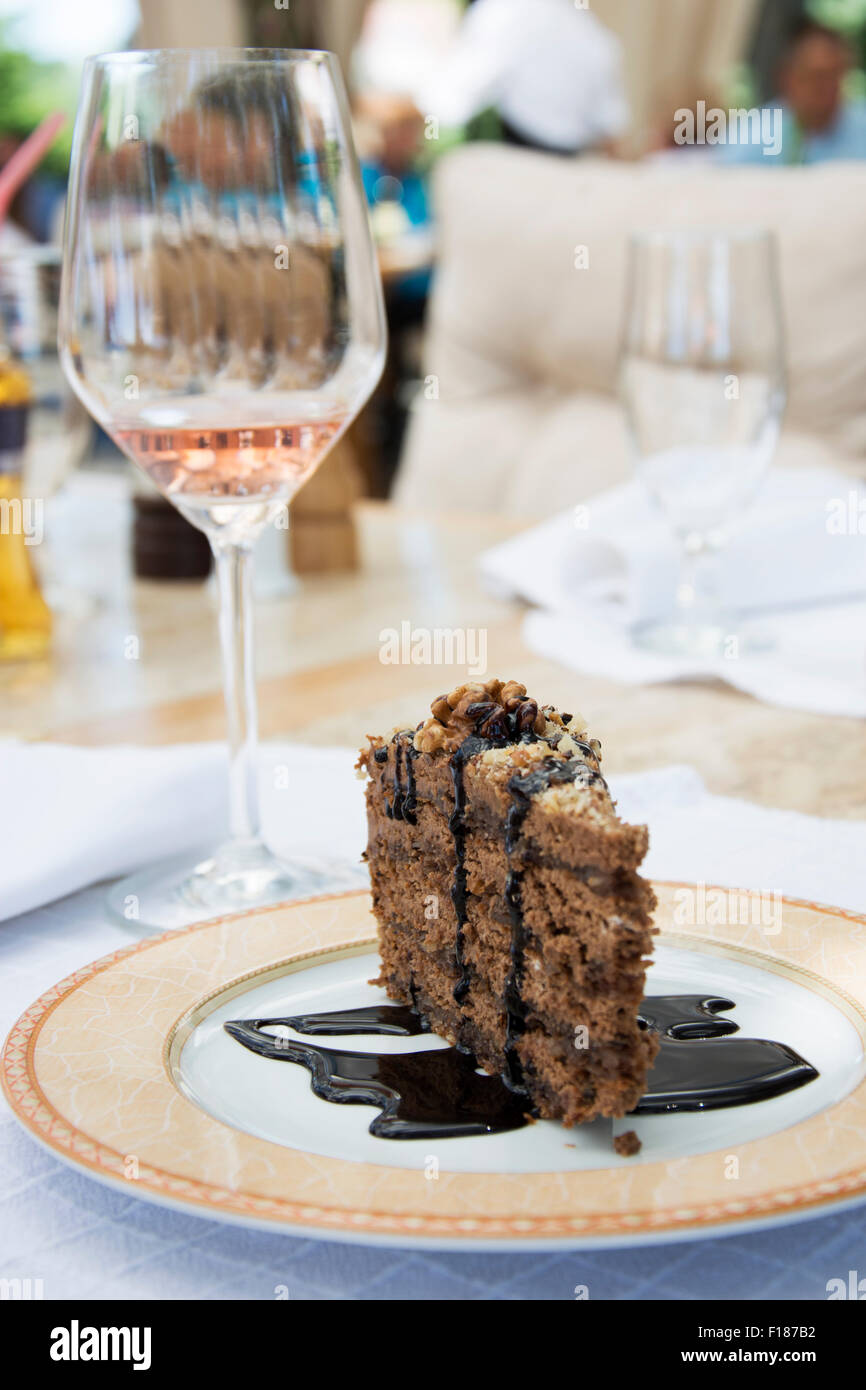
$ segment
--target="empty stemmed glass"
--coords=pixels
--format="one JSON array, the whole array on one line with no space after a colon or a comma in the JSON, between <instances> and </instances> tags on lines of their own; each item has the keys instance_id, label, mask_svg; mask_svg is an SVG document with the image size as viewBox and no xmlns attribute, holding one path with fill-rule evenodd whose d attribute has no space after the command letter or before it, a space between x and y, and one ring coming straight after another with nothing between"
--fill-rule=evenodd
<instances>
[{"instance_id":1,"label":"empty stemmed glass","mask_svg":"<svg viewBox=\"0 0 866 1390\"><path fill-rule=\"evenodd\" d=\"M620 392L625 408L636 471L670 521L683 549L675 612L666 620L638 625L633 636L638 644L658 653L710 657L722 652L735 624L719 603L714 563L728 527L752 500L769 466L776 447L785 400L784 352L775 238L767 230L697 230L646 233L632 237L620 373ZM750 643L747 635L738 634L740 648Z\"/></svg>"},{"instance_id":2,"label":"empty stemmed glass","mask_svg":"<svg viewBox=\"0 0 866 1390\"><path fill-rule=\"evenodd\" d=\"M59 338L64 368L80 399L132 460L211 543L216 560L230 756L230 836L226 842L135 875L114 888L110 901L119 917L152 928L170 927L315 891L325 882L313 868L276 859L261 838L256 781L256 724L249 570L256 539L278 518L370 396L382 369L385 341L382 295L340 73L333 55L316 51L203 49L120 53L88 59L73 142Z\"/></svg>"}]
</instances>

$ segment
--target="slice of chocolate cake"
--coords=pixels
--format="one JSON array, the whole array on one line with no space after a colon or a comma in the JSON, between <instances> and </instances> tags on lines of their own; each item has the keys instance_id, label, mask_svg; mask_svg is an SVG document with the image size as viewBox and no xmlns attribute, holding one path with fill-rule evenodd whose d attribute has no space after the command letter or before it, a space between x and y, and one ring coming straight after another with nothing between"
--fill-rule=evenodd
<instances>
[{"instance_id":1,"label":"slice of chocolate cake","mask_svg":"<svg viewBox=\"0 0 866 1390\"><path fill-rule=\"evenodd\" d=\"M638 1024L655 902L651 887L636 873L647 849L647 829L621 823L599 768L600 744L587 738L580 718L538 705L518 682L493 680L463 685L432 703L432 715L415 729L397 730L388 738L370 737L358 764L367 774L368 858L383 964L380 980L391 998L413 1005L437 1034L473 1052L481 1065L527 1096L527 1111L571 1125L601 1116L623 1116L639 1101L658 1042Z\"/></svg>"}]
</instances>

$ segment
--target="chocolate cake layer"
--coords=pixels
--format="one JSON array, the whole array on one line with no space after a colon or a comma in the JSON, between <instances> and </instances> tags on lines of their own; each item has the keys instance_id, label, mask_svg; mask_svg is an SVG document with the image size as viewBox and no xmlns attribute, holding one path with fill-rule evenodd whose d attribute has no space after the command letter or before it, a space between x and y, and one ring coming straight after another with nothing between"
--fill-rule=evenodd
<instances>
[{"instance_id":1,"label":"chocolate cake layer","mask_svg":"<svg viewBox=\"0 0 866 1390\"><path fill-rule=\"evenodd\" d=\"M433 717L415 730L398 730L387 739L371 738L358 764L366 773L369 838L367 854L382 955L381 980L391 997L414 1006L437 1033L472 1051L485 1069L501 1072L508 1085L525 1095L528 1111L569 1123L628 1113L642 1095L657 1040L637 1023L652 935L653 893L637 871L647 847L647 830L620 822L599 769L599 749L570 717L537 706L515 682L465 686L433 703Z\"/></svg>"}]
</instances>

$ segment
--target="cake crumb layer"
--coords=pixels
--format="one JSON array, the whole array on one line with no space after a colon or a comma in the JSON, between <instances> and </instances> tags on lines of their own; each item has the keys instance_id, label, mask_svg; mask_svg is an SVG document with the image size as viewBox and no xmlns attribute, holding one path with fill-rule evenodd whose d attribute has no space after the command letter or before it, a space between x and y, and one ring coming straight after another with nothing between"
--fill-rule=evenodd
<instances>
[{"instance_id":1,"label":"cake crumb layer","mask_svg":"<svg viewBox=\"0 0 866 1390\"><path fill-rule=\"evenodd\" d=\"M359 770L367 776L368 862L382 958L380 981L393 999L412 1005L438 1034L464 1048L526 1099L527 1111L568 1124L628 1114L642 1096L658 1040L638 1020L652 938L653 889L637 872L648 847L647 829L620 821L601 770L601 747L578 719L532 700L521 683L497 681L467 683L432 702L430 717L416 727L369 738L359 757Z\"/></svg>"}]
</instances>

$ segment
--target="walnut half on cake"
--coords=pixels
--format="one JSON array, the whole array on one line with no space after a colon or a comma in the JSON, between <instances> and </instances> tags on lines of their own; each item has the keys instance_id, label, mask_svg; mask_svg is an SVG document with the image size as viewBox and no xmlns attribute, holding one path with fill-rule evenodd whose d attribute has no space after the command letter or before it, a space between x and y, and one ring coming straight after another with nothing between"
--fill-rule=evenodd
<instances>
[{"instance_id":1,"label":"walnut half on cake","mask_svg":"<svg viewBox=\"0 0 866 1390\"><path fill-rule=\"evenodd\" d=\"M641 1097L658 1041L637 1023L652 935L653 892L637 871L647 849L647 828L621 823L599 768L601 745L587 737L579 718L536 703L519 682L468 683L432 702L430 717L414 729L398 729L386 738L370 737L358 764L367 773L368 861L383 964L380 979L392 999L413 1005L435 1032L474 1053L480 1064L527 1097L527 1111L568 1124L627 1114Z\"/></svg>"}]
</instances>

